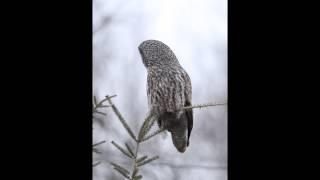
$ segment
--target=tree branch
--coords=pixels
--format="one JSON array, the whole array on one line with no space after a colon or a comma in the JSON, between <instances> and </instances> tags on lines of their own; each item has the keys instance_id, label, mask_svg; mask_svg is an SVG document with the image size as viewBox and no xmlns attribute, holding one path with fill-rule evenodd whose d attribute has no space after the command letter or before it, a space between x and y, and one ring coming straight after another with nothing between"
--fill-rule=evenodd
<instances>
[{"instance_id":1,"label":"tree branch","mask_svg":"<svg viewBox=\"0 0 320 180\"><path fill-rule=\"evenodd\" d=\"M200 109L205 107L216 106L220 106L227 105L227 103L208 103L206 104L201 104L190 106L183 107L182 109L187 110L185 109L190 109L199 108Z\"/></svg>"},{"instance_id":2,"label":"tree branch","mask_svg":"<svg viewBox=\"0 0 320 180\"><path fill-rule=\"evenodd\" d=\"M127 131L132 138L136 141L137 141L137 140L134 134L129 126L125 120L122 116L118 109L117 108L113 103L111 100L111 98L117 96L115 95L111 96L106 96L107 100L108 100L111 107L114 112L117 116L120 121Z\"/></svg>"}]
</instances>

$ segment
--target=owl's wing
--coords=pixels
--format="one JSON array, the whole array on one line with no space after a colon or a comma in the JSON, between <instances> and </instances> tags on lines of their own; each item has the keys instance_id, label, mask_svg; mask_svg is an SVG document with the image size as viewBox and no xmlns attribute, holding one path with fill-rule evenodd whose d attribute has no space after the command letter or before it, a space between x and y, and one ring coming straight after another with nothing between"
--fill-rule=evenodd
<instances>
[{"instance_id":1,"label":"owl's wing","mask_svg":"<svg viewBox=\"0 0 320 180\"><path fill-rule=\"evenodd\" d=\"M149 108L155 113L171 112L175 112L183 107L185 103L185 81L181 79L181 75L175 72L171 71L167 72L161 71L151 71L151 69L148 73L147 82L147 91Z\"/></svg>"},{"instance_id":2,"label":"owl's wing","mask_svg":"<svg viewBox=\"0 0 320 180\"><path fill-rule=\"evenodd\" d=\"M188 139L187 146L189 146L189 140L193 126L193 111L192 109L188 109L187 111L186 109L186 114L188 122L187 125L188 123ZM191 106L191 102L190 102L187 100L185 104L185 106Z\"/></svg>"},{"instance_id":3,"label":"owl's wing","mask_svg":"<svg viewBox=\"0 0 320 180\"><path fill-rule=\"evenodd\" d=\"M183 73L183 78L185 82L185 89L185 102L184 106L191 106L192 104L192 89L191 82L190 78L186 72ZM193 126L193 110L191 109L187 109L186 112L188 128L188 139L187 146L189 146L189 140Z\"/></svg>"},{"instance_id":4,"label":"owl's wing","mask_svg":"<svg viewBox=\"0 0 320 180\"><path fill-rule=\"evenodd\" d=\"M148 73L147 82L147 91L149 107L152 113L159 114L165 112L175 112L185 106L190 106L192 101L191 100L192 96L191 81L187 73L182 69L178 69L179 72L177 73L173 71L165 72L161 72L154 70L149 69ZM184 111L187 118L188 138L188 143L189 145L189 140L193 126L193 109L189 109ZM157 123L161 126L160 122Z\"/></svg>"}]
</instances>

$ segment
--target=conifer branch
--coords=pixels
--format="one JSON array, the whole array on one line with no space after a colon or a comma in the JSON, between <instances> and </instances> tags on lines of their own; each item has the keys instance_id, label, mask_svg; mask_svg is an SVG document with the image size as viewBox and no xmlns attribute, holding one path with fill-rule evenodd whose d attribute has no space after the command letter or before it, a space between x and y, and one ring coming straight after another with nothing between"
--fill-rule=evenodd
<instances>
[{"instance_id":1,"label":"conifer branch","mask_svg":"<svg viewBox=\"0 0 320 180\"><path fill-rule=\"evenodd\" d=\"M154 124L157 119L157 118L151 115L148 115L145 119L139 131L138 135L138 139L136 139L136 137L125 120L124 119L118 109L112 102L109 96L106 96L113 111L116 115L130 136L135 141L136 145L133 153L132 148L126 143L125 142L126 150L119 145L113 141L111 143L126 156L132 159L132 172L130 176L129 177L130 172L119 165L115 164L116 163L111 163L114 169L124 176L126 178L131 180L135 180L142 179L143 175L137 175L139 170L138 166L141 166L159 158L159 156L156 156L147 160L148 156L143 156L138 158L138 154L141 141L145 141L153 137L158 134L159 134L159 130L153 133L145 138L144 138L150 130L151 128Z\"/></svg>"},{"instance_id":2,"label":"conifer branch","mask_svg":"<svg viewBox=\"0 0 320 180\"><path fill-rule=\"evenodd\" d=\"M111 143L120 151L125 155L130 158L132 159L135 157L133 156L119 145L113 141Z\"/></svg>"},{"instance_id":3,"label":"conifer branch","mask_svg":"<svg viewBox=\"0 0 320 180\"><path fill-rule=\"evenodd\" d=\"M146 141L166 130L160 128L154 132L150 133L149 132L153 126L158 117L150 114L144 119L143 123L138 132L138 136L135 135L123 117L118 109L112 101L111 98L116 97L116 95L112 96L106 96L103 100L98 103L96 97L94 97L94 109L93 107L95 113L106 114L96 110L99 108L111 107L113 111L123 126L127 131L130 136L136 144L134 149L131 148L128 143L125 143L126 148L122 147L113 141L111 143L120 151L126 156L132 159L132 170L131 172L123 167L115 163L111 162L111 164L115 170L126 178L130 180L137 180L142 179L143 175L138 175L139 169L138 167L145 165L155 160L159 159L159 156L155 156L149 159L147 155L138 158L138 154L141 143ZM184 107L178 111L197 108L201 109L206 107L215 106L227 105L227 103L210 103L206 104L201 104L190 106ZM101 141L101 142L94 144L93 147L101 144L106 141ZM101 162L99 161L93 164L94 167ZM109 102L109 105L104 105L105 100ZM98 149L93 148L95 152Z\"/></svg>"},{"instance_id":4,"label":"conifer branch","mask_svg":"<svg viewBox=\"0 0 320 180\"><path fill-rule=\"evenodd\" d=\"M93 98L94 102L93 105L93 109L92 113L96 113L101 114L105 116L106 116L106 113L105 113L98 111L98 108L110 107L106 105L103 105L103 103L108 99L106 98L102 100L98 103L96 96L93 97ZM107 141L101 141L92 145L92 151L98 154L99 154L103 153L101 152L96 148L95 147L106 142ZM102 161L98 161L94 163L93 164L92 166L94 167L100 164L101 162Z\"/></svg>"},{"instance_id":5,"label":"conifer branch","mask_svg":"<svg viewBox=\"0 0 320 180\"><path fill-rule=\"evenodd\" d=\"M109 107L111 107L107 105L103 105L104 102L111 98L116 96L117 95L112 95L114 96L107 97L102 100L98 103L97 102L96 96L94 96L93 112L94 113L99 113L105 115L107 114L98 111L98 108Z\"/></svg>"},{"instance_id":6,"label":"conifer branch","mask_svg":"<svg viewBox=\"0 0 320 180\"><path fill-rule=\"evenodd\" d=\"M115 95L113 96L106 96L107 100L108 100L111 107L114 112L117 116L120 121L131 137L136 141L137 141L135 136L131 129L127 123L124 119L121 114L117 108L113 103L111 100L112 97L115 97Z\"/></svg>"}]
</instances>

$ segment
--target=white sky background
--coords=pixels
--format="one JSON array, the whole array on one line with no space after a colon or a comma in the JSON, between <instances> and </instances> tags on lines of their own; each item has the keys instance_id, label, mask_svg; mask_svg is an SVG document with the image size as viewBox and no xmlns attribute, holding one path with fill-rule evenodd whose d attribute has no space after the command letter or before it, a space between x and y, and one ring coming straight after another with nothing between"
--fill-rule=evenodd
<instances>
[{"instance_id":1,"label":"white sky background","mask_svg":"<svg viewBox=\"0 0 320 180\"><path fill-rule=\"evenodd\" d=\"M93 92L100 100L106 95L118 94L114 101L131 127L137 132L147 111L146 82L146 71L137 48L140 43L147 39L156 39L165 43L173 50L180 62L191 78L193 89L193 104L227 101L227 0L93 0ZM142 167L141 172L145 179L187 180L206 179L227 180L227 106L222 106L198 110L194 110L194 127L191 135L190 144L185 153L178 153L172 143L170 134L157 136L142 146L142 151L149 155L159 155L160 159L149 165ZM130 168L130 162L125 158L109 143L113 140L119 143L132 142L112 111L106 110L108 116L103 119L105 126L94 123L94 142L106 139L107 143L98 147L105 153L99 157L105 160L98 166L94 168L93 180L122 179L120 175L113 171L108 162L113 160ZM110 21L101 26L106 17L111 17Z\"/></svg>"}]
</instances>

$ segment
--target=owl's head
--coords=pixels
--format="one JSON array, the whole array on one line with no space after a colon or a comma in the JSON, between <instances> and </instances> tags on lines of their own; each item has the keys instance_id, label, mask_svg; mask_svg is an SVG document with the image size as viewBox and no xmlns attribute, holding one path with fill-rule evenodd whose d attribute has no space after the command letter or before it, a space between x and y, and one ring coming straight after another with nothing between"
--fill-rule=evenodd
<instances>
[{"instance_id":1,"label":"owl's head","mask_svg":"<svg viewBox=\"0 0 320 180\"><path fill-rule=\"evenodd\" d=\"M160 41L156 40L146 40L141 43L138 48L144 65L147 68L152 66L156 66L171 65L179 63L175 55L171 49L165 44Z\"/></svg>"}]
</instances>

